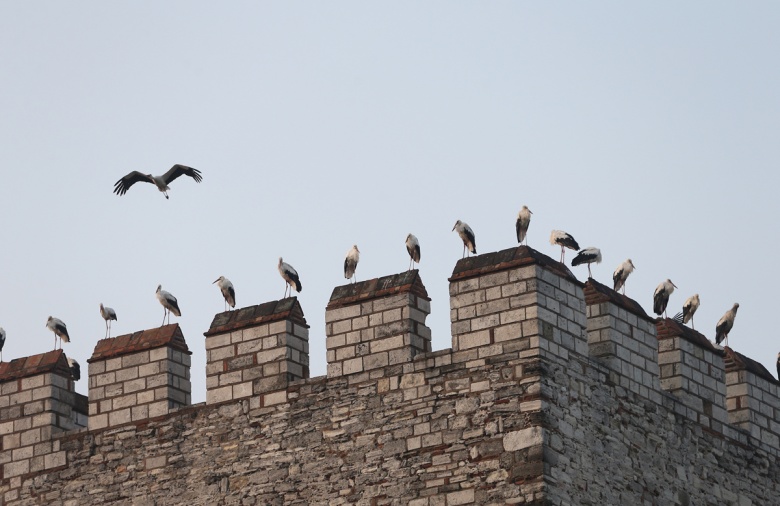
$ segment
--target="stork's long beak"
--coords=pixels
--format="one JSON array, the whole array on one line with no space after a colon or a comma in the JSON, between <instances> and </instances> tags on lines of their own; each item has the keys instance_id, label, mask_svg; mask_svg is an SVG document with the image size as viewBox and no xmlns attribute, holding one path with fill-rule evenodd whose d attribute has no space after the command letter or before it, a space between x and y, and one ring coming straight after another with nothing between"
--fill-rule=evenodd
<instances>
[{"instance_id":1,"label":"stork's long beak","mask_svg":"<svg viewBox=\"0 0 780 506\"><path fill-rule=\"evenodd\" d=\"M677 285L675 285L672 281L672 285L676 288L678 288Z\"/></svg>"},{"instance_id":2,"label":"stork's long beak","mask_svg":"<svg viewBox=\"0 0 780 506\"><path fill-rule=\"evenodd\" d=\"M220 280L218 279L216 280L211 284L214 284Z\"/></svg>"},{"instance_id":3,"label":"stork's long beak","mask_svg":"<svg viewBox=\"0 0 780 506\"><path fill-rule=\"evenodd\" d=\"M453 226L452 231L454 231L457 225L457 224Z\"/></svg>"}]
</instances>

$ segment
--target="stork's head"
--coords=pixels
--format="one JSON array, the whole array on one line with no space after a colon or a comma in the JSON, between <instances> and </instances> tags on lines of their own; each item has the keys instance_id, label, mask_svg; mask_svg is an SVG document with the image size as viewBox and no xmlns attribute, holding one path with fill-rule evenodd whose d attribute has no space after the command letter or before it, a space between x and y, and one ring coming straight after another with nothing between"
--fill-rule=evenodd
<instances>
[{"instance_id":1,"label":"stork's head","mask_svg":"<svg viewBox=\"0 0 780 506\"><path fill-rule=\"evenodd\" d=\"M733 308L733 310L736 314L736 310L737 311L739 307L739 303L734 303Z\"/></svg>"},{"instance_id":2,"label":"stork's head","mask_svg":"<svg viewBox=\"0 0 780 506\"><path fill-rule=\"evenodd\" d=\"M51 322L52 318L52 316L48 316L46 325L44 326L48 326L49 322Z\"/></svg>"},{"instance_id":3,"label":"stork's head","mask_svg":"<svg viewBox=\"0 0 780 506\"><path fill-rule=\"evenodd\" d=\"M158 294L161 290L161 285L158 285L157 289L156 290L156 291Z\"/></svg>"},{"instance_id":4,"label":"stork's head","mask_svg":"<svg viewBox=\"0 0 780 506\"><path fill-rule=\"evenodd\" d=\"M631 258L627 259L627 262L631 265L632 269L636 269L636 268L631 259L629 259Z\"/></svg>"},{"instance_id":5,"label":"stork's head","mask_svg":"<svg viewBox=\"0 0 780 506\"><path fill-rule=\"evenodd\" d=\"M459 220L458 219L452 229L453 232L457 227L458 227L462 225L462 222Z\"/></svg>"},{"instance_id":6,"label":"stork's head","mask_svg":"<svg viewBox=\"0 0 780 506\"><path fill-rule=\"evenodd\" d=\"M357 245L353 245L353 249L357 252L360 253L360 252Z\"/></svg>"},{"instance_id":7,"label":"stork's head","mask_svg":"<svg viewBox=\"0 0 780 506\"><path fill-rule=\"evenodd\" d=\"M667 279L667 282L673 286L675 288L679 288L669 279Z\"/></svg>"},{"instance_id":8,"label":"stork's head","mask_svg":"<svg viewBox=\"0 0 780 506\"><path fill-rule=\"evenodd\" d=\"M533 213L525 204L522 208L522 209L527 211L531 214L533 214Z\"/></svg>"},{"instance_id":9,"label":"stork's head","mask_svg":"<svg viewBox=\"0 0 780 506\"><path fill-rule=\"evenodd\" d=\"M413 234L409 233L406 238L406 241L409 241L411 239L412 235Z\"/></svg>"},{"instance_id":10,"label":"stork's head","mask_svg":"<svg viewBox=\"0 0 780 506\"><path fill-rule=\"evenodd\" d=\"M224 281L224 276L220 276L219 278L215 280L212 284L213 284Z\"/></svg>"},{"instance_id":11,"label":"stork's head","mask_svg":"<svg viewBox=\"0 0 780 506\"><path fill-rule=\"evenodd\" d=\"M279 257L278 264L280 266L281 266L283 262L283 258L281 257Z\"/></svg>"}]
</instances>

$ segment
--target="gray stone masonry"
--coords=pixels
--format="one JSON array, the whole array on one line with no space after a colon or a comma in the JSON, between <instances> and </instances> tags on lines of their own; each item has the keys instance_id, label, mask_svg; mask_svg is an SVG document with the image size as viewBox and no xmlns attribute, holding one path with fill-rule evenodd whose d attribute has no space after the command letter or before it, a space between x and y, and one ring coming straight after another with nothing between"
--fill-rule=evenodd
<instances>
[{"instance_id":1,"label":"gray stone masonry","mask_svg":"<svg viewBox=\"0 0 780 506\"><path fill-rule=\"evenodd\" d=\"M291 297L216 315L206 336L207 365L206 370L207 404L221 403L249 397L252 409L287 402L287 389L290 382L309 377L309 359L308 326L297 298Z\"/></svg>"},{"instance_id":2,"label":"gray stone masonry","mask_svg":"<svg viewBox=\"0 0 780 506\"><path fill-rule=\"evenodd\" d=\"M431 351L431 332L424 322L430 311L430 301L417 269L403 273L335 288L326 309L326 342L328 367L327 371L328 377L350 376L352 382L383 376L384 368L409 362L418 354Z\"/></svg>"},{"instance_id":3,"label":"gray stone masonry","mask_svg":"<svg viewBox=\"0 0 780 506\"><path fill-rule=\"evenodd\" d=\"M780 447L780 384L761 364L727 347L725 351L726 363L726 384L727 388L726 401L730 423L747 431L755 438L770 446Z\"/></svg>"},{"instance_id":4,"label":"gray stone masonry","mask_svg":"<svg viewBox=\"0 0 780 506\"><path fill-rule=\"evenodd\" d=\"M190 354L178 323L153 329L101 340L97 344L89 361L89 430L113 427L164 415L175 409L191 405Z\"/></svg>"}]
</instances>

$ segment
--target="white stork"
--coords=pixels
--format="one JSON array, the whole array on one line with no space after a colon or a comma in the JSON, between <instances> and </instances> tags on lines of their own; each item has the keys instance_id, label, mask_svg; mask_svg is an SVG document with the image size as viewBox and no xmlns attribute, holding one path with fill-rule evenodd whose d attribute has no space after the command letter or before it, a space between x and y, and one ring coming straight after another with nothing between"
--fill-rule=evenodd
<instances>
[{"instance_id":1,"label":"white stork","mask_svg":"<svg viewBox=\"0 0 780 506\"><path fill-rule=\"evenodd\" d=\"M173 312L179 318L181 315L177 300L172 294L162 289L159 284L156 291L156 296L161 305L164 307L164 317L161 326L165 324L165 317L168 316L168 323L170 319L170 313Z\"/></svg>"},{"instance_id":2,"label":"white stork","mask_svg":"<svg viewBox=\"0 0 780 506\"><path fill-rule=\"evenodd\" d=\"M516 221L516 229L517 239L518 243L522 243L526 238L528 229L530 224L532 212L528 207L524 205L518 214ZM527 240L526 243L527 246Z\"/></svg>"},{"instance_id":3,"label":"white stork","mask_svg":"<svg viewBox=\"0 0 780 506\"><path fill-rule=\"evenodd\" d=\"M80 365L75 359L68 357L67 360L70 371L74 381L80 381Z\"/></svg>"},{"instance_id":4,"label":"white stork","mask_svg":"<svg viewBox=\"0 0 780 506\"><path fill-rule=\"evenodd\" d=\"M110 330L111 326L110 321L112 320L117 321L117 315L114 309L109 307L105 307L101 302L100 304L100 313L106 324L106 333L105 337L110 337Z\"/></svg>"},{"instance_id":5,"label":"white stork","mask_svg":"<svg viewBox=\"0 0 780 506\"><path fill-rule=\"evenodd\" d=\"M720 345L720 343L726 340L726 347L728 344L728 334L733 327L735 318L739 307L739 303L734 303L733 307L724 314L718 322L716 326L716 344Z\"/></svg>"},{"instance_id":6,"label":"white stork","mask_svg":"<svg viewBox=\"0 0 780 506\"><path fill-rule=\"evenodd\" d=\"M222 294L225 301L225 311L227 311L228 304L231 308L235 308L235 292L233 284L228 279L223 276L221 276L211 284L217 284Z\"/></svg>"},{"instance_id":7,"label":"white stork","mask_svg":"<svg viewBox=\"0 0 780 506\"><path fill-rule=\"evenodd\" d=\"M353 245L351 249L347 252L346 257L344 261L344 275L346 279L351 279L354 275L355 279L356 284L356 277L355 273L357 265L359 261L359 250L357 245Z\"/></svg>"},{"instance_id":8,"label":"white stork","mask_svg":"<svg viewBox=\"0 0 780 506\"><path fill-rule=\"evenodd\" d=\"M591 267L590 267L592 263L600 263L602 260L602 256L599 248L591 247L581 249L572 261L571 265L576 266L585 263L588 267L589 278L592 278L591 271Z\"/></svg>"},{"instance_id":9,"label":"white stork","mask_svg":"<svg viewBox=\"0 0 780 506\"><path fill-rule=\"evenodd\" d=\"M1 327L0 328L0 362L2 362L2 349L3 349L6 338L6 334L5 330Z\"/></svg>"},{"instance_id":10,"label":"white stork","mask_svg":"<svg viewBox=\"0 0 780 506\"><path fill-rule=\"evenodd\" d=\"M654 304L653 309L655 313L660 316L663 313L666 318L666 309L670 295L677 287L669 278L658 285L654 293Z\"/></svg>"},{"instance_id":11,"label":"white stork","mask_svg":"<svg viewBox=\"0 0 780 506\"><path fill-rule=\"evenodd\" d=\"M780 381L780 353L778 353L776 365L777 368L778 378Z\"/></svg>"},{"instance_id":12,"label":"white stork","mask_svg":"<svg viewBox=\"0 0 780 506\"><path fill-rule=\"evenodd\" d=\"M410 233L406 237L405 245L408 252L410 256L410 263L408 271L412 269L413 263L419 263L421 258L421 254L420 245L417 237Z\"/></svg>"},{"instance_id":13,"label":"white stork","mask_svg":"<svg viewBox=\"0 0 780 506\"><path fill-rule=\"evenodd\" d=\"M627 259L627 260L621 263L616 269L613 274L614 289L617 293L622 287L623 291L624 296L625 294L625 283L630 274L636 269L631 259Z\"/></svg>"},{"instance_id":14,"label":"white stork","mask_svg":"<svg viewBox=\"0 0 780 506\"><path fill-rule=\"evenodd\" d=\"M563 231L557 230L552 230L550 238L550 244L555 245L561 245L561 258L560 262L564 264L564 255L565 253L564 248L568 248L574 250L579 250L579 246L575 239L569 234Z\"/></svg>"},{"instance_id":15,"label":"white stork","mask_svg":"<svg viewBox=\"0 0 780 506\"><path fill-rule=\"evenodd\" d=\"M55 334L55 349L57 349L57 337L61 338L60 339L60 349L62 346L62 341L70 343L70 338L65 324L62 320L49 316L47 320L46 327L50 330Z\"/></svg>"},{"instance_id":16,"label":"white stork","mask_svg":"<svg viewBox=\"0 0 780 506\"><path fill-rule=\"evenodd\" d=\"M691 324L691 328L695 329L692 319L694 314L700 306L700 301L699 294L695 294L686 300L683 306L682 317L682 322L686 325L690 320Z\"/></svg>"},{"instance_id":17,"label":"white stork","mask_svg":"<svg viewBox=\"0 0 780 506\"><path fill-rule=\"evenodd\" d=\"M475 235L470 226L464 222L457 220L452 230L457 232L463 242L464 248L462 258L465 258L467 249L471 254L476 254Z\"/></svg>"},{"instance_id":18,"label":"white stork","mask_svg":"<svg viewBox=\"0 0 780 506\"><path fill-rule=\"evenodd\" d=\"M125 194L131 186L138 182L145 182L155 184L160 192L164 194L166 199L169 198L167 192L171 188L167 187L170 183L182 175L186 175L193 178L198 184L202 179L201 173L196 169L179 164L176 164L164 174L160 176L155 176L151 174L144 174L138 171L134 171L126 175L115 183L114 193L121 196Z\"/></svg>"},{"instance_id":19,"label":"white stork","mask_svg":"<svg viewBox=\"0 0 780 506\"><path fill-rule=\"evenodd\" d=\"M285 281L285 290L284 297L287 297L287 290L290 289L290 296L292 287L294 287L299 294L302 290L302 286L297 271L289 264L283 261L282 257L279 257L278 268L280 274Z\"/></svg>"}]
</instances>

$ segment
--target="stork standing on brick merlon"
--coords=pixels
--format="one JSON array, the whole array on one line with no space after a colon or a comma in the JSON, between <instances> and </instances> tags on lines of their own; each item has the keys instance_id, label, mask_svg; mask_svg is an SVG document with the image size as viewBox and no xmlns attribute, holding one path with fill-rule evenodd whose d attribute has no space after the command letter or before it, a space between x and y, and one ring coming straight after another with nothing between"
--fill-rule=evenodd
<instances>
[{"instance_id":1,"label":"stork standing on brick merlon","mask_svg":"<svg viewBox=\"0 0 780 506\"><path fill-rule=\"evenodd\" d=\"M100 311L101 317L105 320L106 326L106 332L105 337L110 337L110 330L111 326L110 321L112 320L117 321L117 315L115 310L109 307L105 307L102 303L99 304Z\"/></svg>"},{"instance_id":2,"label":"stork standing on brick merlon","mask_svg":"<svg viewBox=\"0 0 780 506\"><path fill-rule=\"evenodd\" d=\"M780 353L778 353L776 365L777 369L778 376L778 380L780 380Z\"/></svg>"},{"instance_id":3,"label":"stork standing on brick merlon","mask_svg":"<svg viewBox=\"0 0 780 506\"><path fill-rule=\"evenodd\" d=\"M64 322L60 319L49 316L47 320L46 327L50 330L55 334L55 344L54 348L57 349L57 337L61 338L60 339L60 349L62 346L62 341L66 342L70 342L70 338L68 334L67 328Z\"/></svg>"},{"instance_id":4,"label":"stork standing on brick merlon","mask_svg":"<svg viewBox=\"0 0 780 506\"><path fill-rule=\"evenodd\" d=\"M165 317L168 316L168 323L170 319L170 313L173 312L179 318L181 315L177 300L172 294L162 289L159 284L156 291L156 296L161 305L164 307L164 317L161 326L165 324Z\"/></svg>"},{"instance_id":5,"label":"stork standing on brick merlon","mask_svg":"<svg viewBox=\"0 0 780 506\"><path fill-rule=\"evenodd\" d=\"M288 288L290 291L291 296L291 289L294 287L299 294L302 289L302 287L298 273L291 265L283 261L282 257L279 257L278 268L280 274L285 281L285 292L284 296L286 299Z\"/></svg>"},{"instance_id":6,"label":"stork standing on brick merlon","mask_svg":"<svg viewBox=\"0 0 780 506\"><path fill-rule=\"evenodd\" d=\"M2 362L2 350L4 346L6 337L6 333L4 329L0 326L0 362Z\"/></svg>"},{"instance_id":7,"label":"stork standing on brick merlon","mask_svg":"<svg viewBox=\"0 0 780 506\"><path fill-rule=\"evenodd\" d=\"M421 254L420 245L417 237L410 233L406 237L405 245L410 257L409 271L413 268L413 263L419 263L421 258Z\"/></svg>"},{"instance_id":8,"label":"stork standing on brick merlon","mask_svg":"<svg viewBox=\"0 0 780 506\"><path fill-rule=\"evenodd\" d=\"M655 290L653 298L654 302L653 309L655 313L660 316L662 313L666 318L666 310L670 296L676 287L676 286L669 278L658 285Z\"/></svg>"},{"instance_id":9,"label":"stork standing on brick merlon","mask_svg":"<svg viewBox=\"0 0 780 506\"><path fill-rule=\"evenodd\" d=\"M717 323L716 328L716 344L719 344L725 340L727 347L728 343L728 334L733 327L735 318L739 307L739 303L734 303L731 309L726 312Z\"/></svg>"},{"instance_id":10,"label":"stork standing on brick merlon","mask_svg":"<svg viewBox=\"0 0 780 506\"><path fill-rule=\"evenodd\" d=\"M516 228L517 240L519 244L522 244L525 239L527 244L527 232L530 224L532 212L528 207L524 205L518 214L516 221Z\"/></svg>"},{"instance_id":11,"label":"stork standing on brick merlon","mask_svg":"<svg viewBox=\"0 0 780 506\"><path fill-rule=\"evenodd\" d=\"M581 249L572 261L571 265L576 266L585 263L588 267L588 274L589 278L592 278L591 271L591 263L600 263L602 260L602 256L599 248L591 247Z\"/></svg>"},{"instance_id":12,"label":"stork standing on brick merlon","mask_svg":"<svg viewBox=\"0 0 780 506\"><path fill-rule=\"evenodd\" d=\"M623 291L624 296L625 294L625 283L630 274L636 269L631 259L627 259L617 267L613 274L614 289L617 293L622 287Z\"/></svg>"},{"instance_id":13,"label":"stork standing on brick merlon","mask_svg":"<svg viewBox=\"0 0 780 506\"><path fill-rule=\"evenodd\" d=\"M202 176L198 170L184 165L174 164L171 169L161 176L155 176L151 174L144 174L138 171L133 171L122 178L115 183L114 193L121 196L125 194L131 186L138 182L145 182L155 184L160 192L164 194L166 199L169 198L167 192L171 188L167 187L170 183L182 175L186 175L193 178L198 183L202 180Z\"/></svg>"},{"instance_id":14,"label":"stork standing on brick merlon","mask_svg":"<svg viewBox=\"0 0 780 506\"><path fill-rule=\"evenodd\" d=\"M356 277L355 273L357 265L359 261L359 255L360 253L357 245L353 245L351 249L347 253L344 262L344 277L347 279L355 278L354 281L356 284Z\"/></svg>"},{"instance_id":15,"label":"stork standing on brick merlon","mask_svg":"<svg viewBox=\"0 0 780 506\"><path fill-rule=\"evenodd\" d=\"M579 246L576 240L569 234L563 231L557 230L552 230L550 238L550 244L555 245L561 245L561 258L560 262L564 264L564 256L565 252L564 248L568 248L576 251L579 250Z\"/></svg>"},{"instance_id":16,"label":"stork standing on brick merlon","mask_svg":"<svg viewBox=\"0 0 780 506\"><path fill-rule=\"evenodd\" d=\"M696 330L692 320L694 314L697 310L700 304L699 294L695 294L686 300L683 306L683 311L675 315L673 319L679 323L686 324L690 321L692 329Z\"/></svg>"},{"instance_id":17,"label":"stork standing on brick merlon","mask_svg":"<svg viewBox=\"0 0 780 506\"><path fill-rule=\"evenodd\" d=\"M475 235L470 226L461 220L457 220L452 230L457 232L463 242L464 247L462 258L465 258L467 249L471 254L476 254Z\"/></svg>"},{"instance_id":18,"label":"stork standing on brick merlon","mask_svg":"<svg viewBox=\"0 0 780 506\"><path fill-rule=\"evenodd\" d=\"M228 279L223 276L221 276L211 284L217 284L220 290L225 302L225 311L227 311L228 304L231 308L235 308L235 292L233 284Z\"/></svg>"},{"instance_id":19,"label":"stork standing on brick merlon","mask_svg":"<svg viewBox=\"0 0 780 506\"><path fill-rule=\"evenodd\" d=\"M80 381L80 365L75 359L71 358L67 358L68 365L72 376L74 381Z\"/></svg>"}]
</instances>

